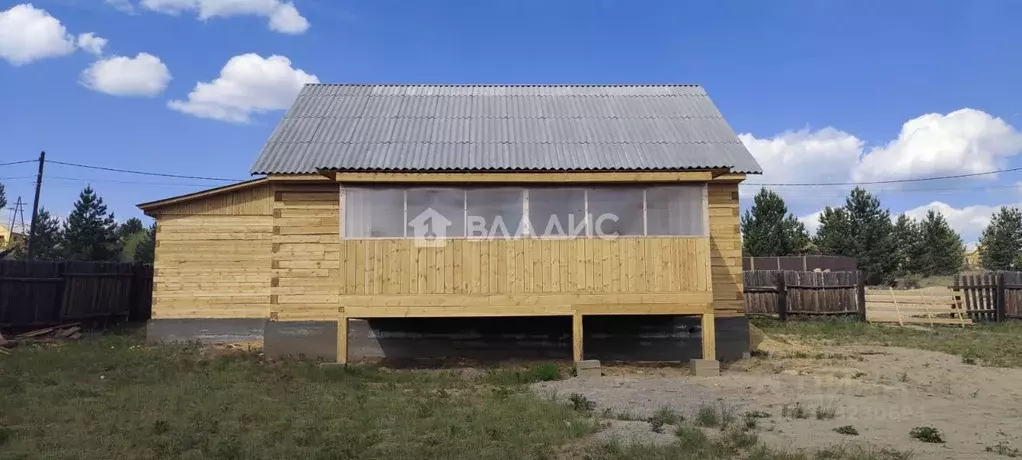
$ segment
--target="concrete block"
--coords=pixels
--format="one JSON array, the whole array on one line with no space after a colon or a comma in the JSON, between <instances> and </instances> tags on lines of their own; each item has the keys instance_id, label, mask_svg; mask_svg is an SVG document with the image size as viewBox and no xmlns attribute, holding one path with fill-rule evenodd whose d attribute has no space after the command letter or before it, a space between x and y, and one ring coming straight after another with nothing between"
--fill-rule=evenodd
<instances>
[{"instance_id":1,"label":"concrete block","mask_svg":"<svg viewBox=\"0 0 1022 460\"><path fill-rule=\"evenodd\" d=\"M720 363L716 360L692 359L690 362L690 368L694 376L701 377L712 377L720 375Z\"/></svg>"},{"instance_id":2,"label":"concrete block","mask_svg":"<svg viewBox=\"0 0 1022 460\"><path fill-rule=\"evenodd\" d=\"M598 360L584 360L575 362L576 377L599 377L602 375L600 361Z\"/></svg>"}]
</instances>

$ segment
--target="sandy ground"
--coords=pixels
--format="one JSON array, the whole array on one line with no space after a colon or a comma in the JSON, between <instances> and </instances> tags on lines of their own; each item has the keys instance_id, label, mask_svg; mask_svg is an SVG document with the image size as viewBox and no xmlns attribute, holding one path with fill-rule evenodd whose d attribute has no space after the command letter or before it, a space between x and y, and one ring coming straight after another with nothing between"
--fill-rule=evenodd
<instances>
[{"instance_id":1,"label":"sandy ground","mask_svg":"<svg viewBox=\"0 0 1022 460\"><path fill-rule=\"evenodd\" d=\"M693 378L682 368L605 367L604 377L539 383L533 387L538 393L563 397L579 392L597 403L596 413L611 414L623 413L640 419L665 405L689 417L704 403L725 404L739 412L764 411L772 416L760 421L759 438L777 447L811 449L852 442L915 452L917 459L999 459L1008 458L985 450L999 443L1022 450L1022 370L965 365L960 357L921 350L886 347L814 347L811 352L772 353L769 358L753 358L732 365L716 378ZM602 436L642 442L663 442L663 437L643 434L640 422L612 425ZM943 432L946 444L926 444L910 437L909 431L916 426L933 426ZM783 407L799 404L809 412L806 419L782 418ZM817 406L837 410L834 419L817 420L814 413ZM834 427L853 425L861 435L849 436L833 432Z\"/></svg>"}]
</instances>

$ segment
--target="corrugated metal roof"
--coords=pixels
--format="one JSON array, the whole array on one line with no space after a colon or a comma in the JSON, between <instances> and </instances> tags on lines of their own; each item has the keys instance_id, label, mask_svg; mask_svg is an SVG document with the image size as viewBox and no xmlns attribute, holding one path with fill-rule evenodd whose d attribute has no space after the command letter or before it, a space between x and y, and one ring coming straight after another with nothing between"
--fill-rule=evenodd
<instances>
[{"instance_id":1,"label":"corrugated metal roof","mask_svg":"<svg viewBox=\"0 0 1022 460\"><path fill-rule=\"evenodd\" d=\"M725 168L741 173L762 173L761 169L701 87L696 85L356 85L316 84L306 85L273 133L252 168L254 174L311 173L321 169L355 171L610 170L669 170Z\"/></svg>"}]
</instances>

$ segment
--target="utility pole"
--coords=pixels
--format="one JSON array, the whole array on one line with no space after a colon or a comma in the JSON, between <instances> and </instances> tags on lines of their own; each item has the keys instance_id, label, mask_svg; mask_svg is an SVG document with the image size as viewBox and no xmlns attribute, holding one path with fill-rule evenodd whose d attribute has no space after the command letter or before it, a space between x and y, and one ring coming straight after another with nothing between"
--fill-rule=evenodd
<instances>
[{"instance_id":1,"label":"utility pole","mask_svg":"<svg viewBox=\"0 0 1022 460\"><path fill-rule=\"evenodd\" d=\"M27 237L27 259L32 260L34 256L34 236L36 232L37 220L41 189L45 160L45 150L40 153L34 200L29 234Z\"/></svg>"}]
</instances>

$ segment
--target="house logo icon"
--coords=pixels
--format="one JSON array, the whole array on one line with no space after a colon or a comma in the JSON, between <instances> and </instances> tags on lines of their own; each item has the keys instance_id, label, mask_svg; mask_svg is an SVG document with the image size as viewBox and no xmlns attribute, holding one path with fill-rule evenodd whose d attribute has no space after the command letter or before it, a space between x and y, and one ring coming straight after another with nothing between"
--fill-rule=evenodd
<instances>
[{"instance_id":1,"label":"house logo icon","mask_svg":"<svg viewBox=\"0 0 1022 460\"><path fill-rule=\"evenodd\" d=\"M416 246L423 247L443 247L446 243L445 239L448 227L453 223L431 207L429 207L413 219L408 222L412 230L412 237L415 241Z\"/></svg>"}]
</instances>

